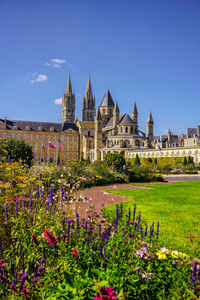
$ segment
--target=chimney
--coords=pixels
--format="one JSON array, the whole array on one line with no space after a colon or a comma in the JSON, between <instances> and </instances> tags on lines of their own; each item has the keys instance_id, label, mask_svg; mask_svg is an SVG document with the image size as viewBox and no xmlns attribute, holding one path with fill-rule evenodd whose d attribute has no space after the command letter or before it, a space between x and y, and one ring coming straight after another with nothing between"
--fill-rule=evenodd
<instances>
[{"instance_id":1,"label":"chimney","mask_svg":"<svg viewBox=\"0 0 200 300\"><path fill-rule=\"evenodd\" d=\"M7 125L7 117L5 117L5 129Z\"/></svg>"}]
</instances>

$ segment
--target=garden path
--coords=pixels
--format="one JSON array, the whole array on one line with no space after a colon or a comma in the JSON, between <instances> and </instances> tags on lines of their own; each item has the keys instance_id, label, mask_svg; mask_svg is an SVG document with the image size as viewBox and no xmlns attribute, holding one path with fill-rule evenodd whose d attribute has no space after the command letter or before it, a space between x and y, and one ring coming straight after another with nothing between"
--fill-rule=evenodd
<instances>
[{"instance_id":1,"label":"garden path","mask_svg":"<svg viewBox=\"0 0 200 300\"><path fill-rule=\"evenodd\" d=\"M130 189L146 189L146 187L136 186L131 185L133 184L115 184L113 185L103 186L99 186L85 189L77 192L78 197L82 196L88 199L91 199L91 203L92 203L94 207L94 211L98 213L102 210L101 209L111 204L129 200L131 199L121 196L107 193L105 190L111 190Z\"/></svg>"}]
</instances>

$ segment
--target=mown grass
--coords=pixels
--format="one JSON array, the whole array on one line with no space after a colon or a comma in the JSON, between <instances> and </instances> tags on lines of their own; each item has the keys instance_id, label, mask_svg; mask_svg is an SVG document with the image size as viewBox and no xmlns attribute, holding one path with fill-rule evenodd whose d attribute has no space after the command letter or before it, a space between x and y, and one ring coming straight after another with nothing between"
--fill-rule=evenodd
<instances>
[{"instance_id":1,"label":"mown grass","mask_svg":"<svg viewBox=\"0 0 200 300\"><path fill-rule=\"evenodd\" d=\"M107 192L123 196L133 200L123 202L125 209L133 208L135 203L137 206L137 214L140 210L142 219L146 221L148 225L151 225L153 221L160 224L160 241L161 245L170 248L187 253L193 256L200 256L200 251L198 246L200 242L200 182L196 181L181 182L170 184L145 184L139 185L148 188L146 189L122 190L107 190ZM105 209L109 212L112 210L114 205L110 205ZM188 238L190 234L196 237L195 239Z\"/></svg>"}]
</instances>

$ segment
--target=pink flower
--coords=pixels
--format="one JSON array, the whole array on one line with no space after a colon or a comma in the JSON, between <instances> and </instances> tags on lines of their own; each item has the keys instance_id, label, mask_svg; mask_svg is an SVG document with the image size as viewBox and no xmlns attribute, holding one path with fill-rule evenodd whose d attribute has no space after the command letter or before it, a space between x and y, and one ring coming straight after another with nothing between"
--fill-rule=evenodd
<instances>
[{"instance_id":1,"label":"pink flower","mask_svg":"<svg viewBox=\"0 0 200 300\"><path fill-rule=\"evenodd\" d=\"M56 245L58 240L56 236L54 236L51 232L53 231L46 229L44 233L44 236L49 244L52 246L55 246Z\"/></svg>"},{"instance_id":2,"label":"pink flower","mask_svg":"<svg viewBox=\"0 0 200 300\"><path fill-rule=\"evenodd\" d=\"M113 300L117 299L118 295L115 294L115 290L113 290L113 289L106 286L106 287L101 288L101 295L99 294L92 299L95 300Z\"/></svg>"}]
</instances>

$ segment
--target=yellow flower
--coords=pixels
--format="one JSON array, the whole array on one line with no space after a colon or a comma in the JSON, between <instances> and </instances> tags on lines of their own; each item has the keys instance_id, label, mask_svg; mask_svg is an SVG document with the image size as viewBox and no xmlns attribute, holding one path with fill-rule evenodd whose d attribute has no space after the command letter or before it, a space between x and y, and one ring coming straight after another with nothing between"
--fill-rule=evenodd
<instances>
[{"instance_id":1,"label":"yellow flower","mask_svg":"<svg viewBox=\"0 0 200 300\"><path fill-rule=\"evenodd\" d=\"M156 254L158 257L158 259L162 260L167 258L167 257L166 253L165 253L161 251L157 251Z\"/></svg>"},{"instance_id":2,"label":"yellow flower","mask_svg":"<svg viewBox=\"0 0 200 300\"><path fill-rule=\"evenodd\" d=\"M177 251L172 251L171 253L172 257L177 258L179 257L179 252Z\"/></svg>"}]
</instances>

